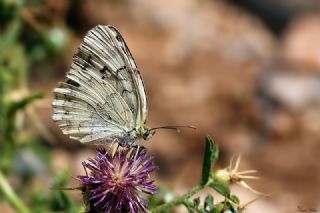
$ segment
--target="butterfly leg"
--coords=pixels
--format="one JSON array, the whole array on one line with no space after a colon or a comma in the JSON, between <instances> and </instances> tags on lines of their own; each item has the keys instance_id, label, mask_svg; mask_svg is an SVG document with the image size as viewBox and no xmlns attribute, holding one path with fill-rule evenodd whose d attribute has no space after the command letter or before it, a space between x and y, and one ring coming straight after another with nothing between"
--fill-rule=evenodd
<instances>
[{"instance_id":1,"label":"butterfly leg","mask_svg":"<svg viewBox=\"0 0 320 213\"><path fill-rule=\"evenodd\" d=\"M139 153L145 149L146 149L144 146L137 144L136 145L132 146L136 148L136 151L134 159L135 161Z\"/></svg>"},{"instance_id":2,"label":"butterfly leg","mask_svg":"<svg viewBox=\"0 0 320 213\"><path fill-rule=\"evenodd\" d=\"M119 143L116 143L116 146L112 154L113 157L117 152L120 146Z\"/></svg>"},{"instance_id":3,"label":"butterfly leg","mask_svg":"<svg viewBox=\"0 0 320 213\"><path fill-rule=\"evenodd\" d=\"M107 152L108 154L109 152L113 146L115 142L115 140L112 140L111 144L110 144L108 149Z\"/></svg>"},{"instance_id":4,"label":"butterfly leg","mask_svg":"<svg viewBox=\"0 0 320 213\"><path fill-rule=\"evenodd\" d=\"M135 161L139 152L140 146L141 145L137 145L136 151L134 159Z\"/></svg>"},{"instance_id":5,"label":"butterfly leg","mask_svg":"<svg viewBox=\"0 0 320 213\"><path fill-rule=\"evenodd\" d=\"M116 138L114 139L113 139L107 151L107 153L109 153L113 146L115 144L119 144L121 142ZM114 156L114 154L117 150L118 149L118 145L117 146L113 154Z\"/></svg>"}]
</instances>

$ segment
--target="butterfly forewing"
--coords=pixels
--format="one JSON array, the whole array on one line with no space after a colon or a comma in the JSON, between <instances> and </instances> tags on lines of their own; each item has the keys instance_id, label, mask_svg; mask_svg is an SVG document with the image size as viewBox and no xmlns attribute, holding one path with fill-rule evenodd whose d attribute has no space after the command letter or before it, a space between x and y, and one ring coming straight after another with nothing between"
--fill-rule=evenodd
<instances>
[{"instance_id":1,"label":"butterfly forewing","mask_svg":"<svg viewBox=\"0 0 320 213\"><path fill-rule=\"evenodd\" d=\"M132 56L127 46L119 32L114 28L110 26L97 26L88 32L79 48L73 58L73 62L70 70L67 74L68 79L66 83L60 83L58 87L54 89L55 97L53 104L54 113L53 118L65 134L82 142L90 142L100 140L108 142L117 139L122 139L125 133L130 131L135 128L137 129L144 125L147 116L146 95L142 80Z\"/></svg>"},{"instance_id":2,"label":"butterfly forewing","mask_svg":"<svg viewBox=\"0 0 320 213\"><path fill-rule=\"evenodd\" d=\"M118 47L118 49L124 54L120 54L123 58L124 62L126 63L128 68L130 69L130 73L133 80L134 85L135 83L135 88L137 92L138 106L138 110L136 118L135 116L136 126L139 126L145 124L147 116L147 98L143 81L141 77L140 73L137 68L136 64L129 49L120 33L113 27L109 25L109 30L110 30L114 33L114 37L111 38L115 41L114 42Z\"/></svg>"}]
</instances>

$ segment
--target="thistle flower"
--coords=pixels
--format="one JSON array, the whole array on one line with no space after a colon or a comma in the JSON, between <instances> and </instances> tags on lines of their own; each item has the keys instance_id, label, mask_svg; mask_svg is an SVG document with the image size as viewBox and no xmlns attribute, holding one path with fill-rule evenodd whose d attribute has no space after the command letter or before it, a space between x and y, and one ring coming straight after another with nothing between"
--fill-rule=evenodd
<instances>
[{"instance_id":1,"label":"thistle flower","mask_svg":"<svg viewBox=\"0 0 320 213\"><path fill-rule=\"evenodd\" d=\"M240 154L236 160L236 162L234 165L234 157L231 158L229 165L227 168L218 170L213 174L214 178L214 180L220 183L229 184L235 183L247 189L257 195L258 195L258 197L244 204L237 204L233 201L227 198L226 199L231 203L235 205L239 211L243 210L249 205L264 197L270 196L272 193L268 194L260 192L256 190L255 190L247 184L244 180L256 180L260 179L258 176L252 175L258 171L254 170L239 171L240 162L241 158Z\"/></svg>"},{"instance_id":2,"label":"thistle flower","mask_svg":"<svg viewBox=\"0 0 320 213\"><path fill-rule=\"evenodd\" d=\"M239 167L241 159L241 156L239 155L234 166L233 167L233 162L234 158L232 157L229 164L228 171L230 172L231 182L236 183L242 186L255 194L260 195L266 195L266 194L255 190L248 185L244 180L258 180L261 178L259 177L254 175L250 175L257 172L257 170L253 170L239 171Z\"/></svg>"},{"instance_id":3,"label":"thistle flower","mask_svg":"<svg viewBox=\"0 0 320 213\"><path fill-rule=\"evenodd\" d=\"M150 180L149 174L157 168L152 163L153 157L148 156L145 149L138 153L137 154L135 148L127 148L122 150L118 149L113 156L112 153L107 153L105 149L98 149L95 158L83 163L86 175L78 176L82 183L85 190L86 199L90 205L90 210L95 209L105 212L112 212L116 213L127 212L147 212L146 208L148 201L144 196L144 194L148 194L153 195L158 191L154 181Z\"/></svg>"}]
</instances>

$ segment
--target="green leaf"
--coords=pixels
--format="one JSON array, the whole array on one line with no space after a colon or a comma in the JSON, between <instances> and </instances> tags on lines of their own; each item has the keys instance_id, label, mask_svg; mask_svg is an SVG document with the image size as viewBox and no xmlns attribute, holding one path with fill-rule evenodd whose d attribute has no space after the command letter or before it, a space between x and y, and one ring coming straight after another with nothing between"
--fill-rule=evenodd
<instances>
[{"instance_id":1,"label":"green leaf","mask_svg":"<svg viewBox=\"0 0 320 213\"><path fill-rule=\"evenodd\" d=\"M236 204L240 204L240 202L239 198L235 195L230 195L229 199L232 201Z\"/></svg>"},{"instance_id":2,"label":"green leaf","mask_svg":"<svg viewBox=\"0 0 320 213\"><path fill-rule=\"evenodd\" d=\"M61 188L65 186L68 182L70 178L70 170L68 169L66 169L64 170L58 174L57 174L52 187L55 188Z\"/></svg>"},{"instance_id":3,"label":"green leaf","mask_svg":"<svg viewBox=\"0 0 320 213\"><path fill-rule=\"evenodd\" d=\"M27 81L27 77L29 62L26 54L24 48L24 46L18 43L16 43L9 48L11 50L4 53L4 57L0 58L0 70L1 74L0 78L1 88L3 94L3 98L8 93L16 89L20 89L26 85Z\"/></svg>"},{"instance_id":4,"label":"green leaf","mask_svg":"<svg viewBox=\"0 0 320 213\"><path fill-rule=\"evenodd\" d=\"M63 191L62 192L64 186L69 182L70 176L70 171L67 169L57 175L52 188L50 199L50 209L54 211L62 211L70 213L78 211L77 210L77 206L73 200Z\"/></svg>"},{"instance_id":5,"label":"green leaf","mask_svg":"<svg viewBox=\"0 0 320 213\"><path fill-rule=\"evenodd\" d=\"M6 82L4 74L6 73L6 69L0 66L0 144L4 142L3 141L6 139L4 137L6 128L5 127L7 123L6 118L6 108L4 98L5 94L5 90Z\"/></svg>"},{"instance_id":6,"label":"green leaf","mask_svg":"<svg viewBox=\"0 0 320 213\"><path fill-rule=\"evenodd\" d=\"M212 212L213 208L214 210L214 205L213 196L209 194L209 195L206 196L204 203L204 209L208 212Z\"/></svg>"},{"instance_id":7,"label":"green leaf","mask_svg":"<svg viewBox=\"0 0 320 213\"><path fill-rule=\"evenodd\" d=\"M219 213L223 212L223 210L225 206L225 204L221 202L219 203L215 205L214 204L214 208L212 212L213 213Z\"/></svg>"},{"instance_id":8,"label":"green leaf","mask_svg":"<svg viewBox=\"0 0 320 213\"><path fill-rule=\"evenodd\" d=\"M197 211L194 211L197 209L194 208L194 204L188 200L184 200L183 203L183 204L187 209L189 213L193 213Z\"/></svg>"},{"instance_id":9,"label":"green leaf","mask_svg":"<svg viewBox=\"0 0 320 213\"><path fill-rule=\"evenodd\" d=\"M13 117L17 111L24 108L30 103L36 99L42 98L44 94L37 92L26 97L19 101L11 103L11 105L9 107L8 113L8 117Z\"/></svg>"},{"instance_id":10,"label":"green leaf","mask_svg":"<svg viewBox=\"0 0 320 213\"><path fill-rule=\"evenodd\" d=\"M210 178L212 173L211 170L214 163L218 160L219 152L218 146L215 144L214 143L210 136L207 136L206 138L206 142L205 147L203 164L202 171L202 177L200 182L200 186L201 184L203 186L207 184Z\"/></svg>"},{"instance_id":11,"label":"green leaf","mask_svg":"<svg viewBox=\"0 0 320 213\"><path fill-rule=\"evenodd\" d=\"M184 206L187 208L189 213L202 212L200 206L200 199L201 198L197 197L194 199L192 200L194 201L190 201L187 199L183 201Z\"/></svg>"},{"instance_id":12,"label":"green leaf","mask_svg":"<svg viewBox=\"0 0 320 213\"><path fill-rule=\"evenodd\" d=\"M193 205L195 209L199 209L198 208L200 204L200 198L198 197L194 199L193 200Z\"/></svg>"},{"instance_id":13,"label":"green leaf","mask_svg":"<svg viewBox=\"0 0 320 213\"><path fill-rule=\"evenodd\" d=\"M220 194L224 196L225 197L229 197L230 191L229 185L220 183L215 183L213 182L208 185Z\"/></svg>"},{"instance_id":14,"label":"green leaf","mask_svg":"<svg viewBox=\"0 0 320 213\"><path fill-rule=\"evenodd\" d=\"M20 33L21 27L21 20L17 18L11 22L6 30L2 35L0 38L0 63L2 62L4 54L8 52L8 50L10 50L17 40L18 37Z\"/></svg>"},{"instance_id":15,"label":"green leaf","mask_svg":"<svg viewBox=\"0 0 320 213\"><path fill-rule=\"evenodd\" d=\"M31 212L29 210L22 201L17 194L16 194L8 181L8 179L3 175L1 171L0 172L0 191L1 195L3 194L8 202L17 210L17 212L23 213L27 213Z\"/></svg>"}]
</instances>

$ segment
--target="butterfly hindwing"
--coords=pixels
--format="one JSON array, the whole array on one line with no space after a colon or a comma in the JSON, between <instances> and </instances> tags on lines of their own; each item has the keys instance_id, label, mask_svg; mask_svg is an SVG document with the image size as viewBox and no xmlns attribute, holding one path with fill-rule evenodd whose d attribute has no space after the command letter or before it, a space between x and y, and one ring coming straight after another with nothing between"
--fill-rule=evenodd
<instances>
[{"instance_id":1,"label":"butterfly hindwing","mask_svg":"<svg viewBox=\"0 0 320 213\"><path fill-rule=\"evenodd\" d=\"M104 82L100 82L101 85L105 86L100 92L101 94L96 93L100 90L93 90L94 85L98 85L98 79L93 78L85 83L79 80L77 86L65 83L61 83L54 91L56 97L53 103L54 112L53 119L58 122L59 127L62 129L63 133L71 136L72 138L80 140L82 142L89 142L93 139L99 139L103 136L109 138L121 135L122 132L132 128L132 114L125 102L112 87ZM72 78L73 69L67 74ZM88 87L90 84L92 88Z\"/></svg>"},{"instance_id":2,"label":"butterfly hindwing","mask_svg":"<svg viewBox=\"0 0 320 213\"><path fill-rule=\"evenodd\" d=\"M113 26L103 26L99 25L88 32L74 56L70 71L66 75L68 79L65 83L60 83L58 87L54 89L55 98L52 103L54 111L53 119L57 122L64 134L68 135L72 138L85 142L99 141L108 142L116 140L131 143L136 136L128 137L128 133L133 130L135 131L145 125L147 114L147 99L143 82L134 60L124 40L119 32Z\"/></svg>"},{"instance_id":3,"label":"butterfly hindwing","mask_svg":"<svg viewBox=\"0 0 320 213\"><path fill-rule=\"evenodd\" d=\"M67 74L68 80L64 83L60 83L58 87L54 89L55 98L52 103L54 111L53 119L57 122L63 133L82 142L89 142L102 140L107 142L123 138L125 133L144 124L147 112L146 100L146 96L142 80L132 56L119 32L114 28L110 26L97 26L86 35L83 42L73 57L73 62L70 70Z\"/></svg>"}]
</instances>

